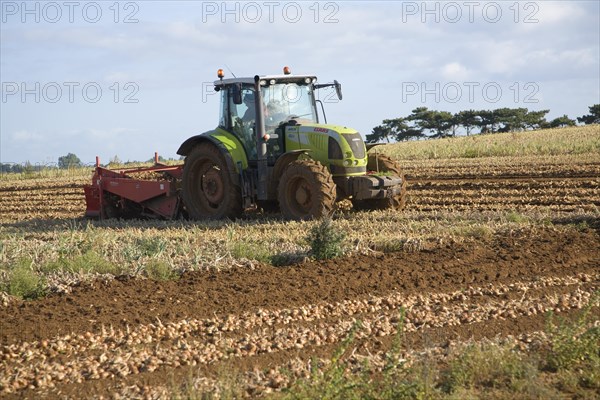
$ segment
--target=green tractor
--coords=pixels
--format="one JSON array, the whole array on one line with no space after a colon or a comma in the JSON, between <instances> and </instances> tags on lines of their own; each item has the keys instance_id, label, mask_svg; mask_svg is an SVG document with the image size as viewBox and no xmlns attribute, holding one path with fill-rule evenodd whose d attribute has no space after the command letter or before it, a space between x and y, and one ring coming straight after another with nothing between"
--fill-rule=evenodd
<instances>
[{"instance_id":1,"label":"green tractor","mask_svg":"<svg viewBox=\"0 0 600 400\"><path fill-rule=\"evenodd\" d=\"M340 83L317 84L317 78L312 75L292 75L286 66L283 75L225 79L222 69L218 73L219 80L214 82L214 89L220 93L220 114L218 128L187 139L176 152L185 157L180 192L187 215L194 219L210 219L233 218L240 216L244 210L256 207L273 211L280 209L285 218L299 220L317 218L331 213L337 200L350 199L356 209L401 209L405 204L406 182L398 165L388 157L377 154L368 154L365 144L357 130L321 122L317 110L318 103L325 119L323 103L315 98L315 91L327 87L335 88L338 98L342 98Z\"/></svg>"}]
</instances>

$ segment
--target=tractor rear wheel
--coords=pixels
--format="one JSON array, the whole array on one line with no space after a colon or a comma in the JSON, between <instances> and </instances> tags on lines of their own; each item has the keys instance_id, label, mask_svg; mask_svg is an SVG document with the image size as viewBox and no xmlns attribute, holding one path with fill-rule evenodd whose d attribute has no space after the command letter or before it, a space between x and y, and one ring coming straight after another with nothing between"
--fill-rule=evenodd
<instances>
[{"instance_id":1,"label":"tractor rear wheel","mask_svg":"<svg viewBox=\"0 0 600 400\"><path fill-rule=\"evenodd\" d=\"M305 220L325 216L331 214L336 198L336 188L332 176L325 166L313 160L297 160L290 163L284 171L279 181L278 194L278 200L283 216L288 219Z\"/></svg>"},{"instance_id":2,"label":"tractor rear wheel","mask_svg":"<svg viewBox=\"0 0 600 400\"><path fill-rule=\"evenodd\" d=\"M402 185L400 193L393 197L382 199L354 200L352 201L353 207L357 210L378 210L391 209L400 210L404 208L406 200L407 183L401 170L399 164L388 156L381 154L372 153L368 155L367 171L371 171L374 173L380 173L393 175L402 178Z\"/></svg>"},{"instance_id":3,"label":"tractor rear wheel","mask_svg":"<svg viewBox=\"0 0 600 400\"><path fill-rule=\"evenodd\" d=\"M242 201L239 186L233 183L225 160L219 149L211 143L201 143L195 147L185 160L182 183L182 198L189 217L193 219L217 219L238 217L242 212Z\"/></svg>"}]
</instances>

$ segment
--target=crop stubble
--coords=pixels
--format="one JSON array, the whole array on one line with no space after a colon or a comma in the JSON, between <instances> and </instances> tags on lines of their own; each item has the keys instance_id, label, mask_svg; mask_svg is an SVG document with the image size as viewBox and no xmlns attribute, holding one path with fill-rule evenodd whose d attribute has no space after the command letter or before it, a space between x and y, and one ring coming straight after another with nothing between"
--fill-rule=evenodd
<instances>
[{"instance_id":1,"label":"crop stubble","mask_svg":"<svg viewBox=\"0 0 600 400\"><path fill-rule=\"evenodd\" d=\"M600 205L600 157L593 155L583 158L579 156L551 156L525 157L517 159L507 158L455 159L431 160L406 160L401 163L410 183L409 206L412 210L428 211L450 211L473 210L518 211L541 207L549 211L595 211ZM62 180L0 181L0 223L7 224L35 219L43 220L77 218L81 217L85 206L81 185L88 182L78 178L74 180Z\"/></svg>"}]
</instances>

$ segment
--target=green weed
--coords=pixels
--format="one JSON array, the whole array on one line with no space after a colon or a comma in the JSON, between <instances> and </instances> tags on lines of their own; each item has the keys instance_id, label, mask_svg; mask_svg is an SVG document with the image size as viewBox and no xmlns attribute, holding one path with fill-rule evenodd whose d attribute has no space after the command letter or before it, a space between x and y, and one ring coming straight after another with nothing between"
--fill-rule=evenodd
<instances>
[{"instance_id":1,"label":"green weed","mask_svg":"<svg viewBox=\"0 0 600 400\"><path fill-rule=\"evenodd\" d=\"M272 256L268 248L263 245L253 242L239 241L235 241L229 245L229 251L232 257L236 259L240 259L244 258L246 259L259 261L265 263L270 263Z\"/></svg>"},{"instance_id":2,"label":"green weed","mask_svg":"<svg viewBox=\"0 0 600 400\"><path fill-rule=\"evenodd\" d=\"M137 248L141 256L152 257L158 256L164 252L167 246L167 240L161 237L151 237L149 238L143 237L139 238L135 238L134 244Z\"/></svg>"},{"instance_id":3,"label":"green weed","mask_svg":"<svg viewBox=\"0 0 600 400\"><path fill-rule=\"evenodd\" d=\"M513 211L506 214L506 219L508 222L519 223L517 224L527 223L529 219L525 216L516 212Z\"/></svg>"},{"instance_id":4,"label":"green weed","mask_svg":"<svg viewBox=\"0 0 600 400\"><path fill-rule=\"evenodd\" d=\"M87 273L110 274L117 275L123 273L123 268L109 261L104 258L94 250L89 250L82 254L83 255L68 257L61 257L56 261L48 263L40 268L43 272L59 271L64 271L72 273Z\"/></svg>"},{"instance_id":5,"label":"green weed","mask_svg":"<svg viewBox=\"0 0 600 400\"><path fill-rule=\"evenodd\" d=\"M32 267L32 261L27 259L21 259L11 269L9 276L9 281L4 285L4 289L8 294L25 299L35 299L45 295L45 280L35 272Z\"/></svg>"},{"instance_id":6,"label":"green weed","mask_svg":"<svg viewBox=\"0 0 600 400\"><path fill-rule=\"evenodd\" d=\"M151 279L162 281L169 280L174 280L178 278L179 274L169 265L163 261L152 259L145 265L144 269L147 276Z\"/></svg>"},{"instance_id":7,"label":"green weed","mask_svg":"<svg viewBox=\"0 0 600 400\"><path fill-rule=\"evenodd\" d=\"M486 387L491 388L513 388L518 385L518 381L529 375L527 372L531 369L523 355L509 347L490 344L474 344L467 347L451 364L446 383L446 388L449 392L453 392L460 388Z\"/></svg>"},{"instance_id":8,"label":"green weed","mask_svg":"<svg viewBox=\"0 0 600 400\"><path fill-rule=\"evenodd\" d=\"M595 375L596 384L600 387L600 327L591 325L590 324L593 320L591 313L592 309L600 305L600 292L598 292L586 307L580 317L573 322L562 320L555 321L555 317L551 314L547 325L547 331L550 338L551 347L547 354L545 362L545 366L548 370L556 372L562 370L585 369Z\"/></svg>"},{"instance_id":9,"label":"green weed","mask_svg":"<svg viewBox=\"0 0 600 400\"><path fill-rule=\"evenodd\" d=\"M324 218L316 225L312 227L306 239L310 246L311 250L311 255L318 260L329 259L341 256L345 254L345 249L344 242L346 238L346 234L341 230L334 226L332 219L330 216Z\"/></svg>"}]
</instances>

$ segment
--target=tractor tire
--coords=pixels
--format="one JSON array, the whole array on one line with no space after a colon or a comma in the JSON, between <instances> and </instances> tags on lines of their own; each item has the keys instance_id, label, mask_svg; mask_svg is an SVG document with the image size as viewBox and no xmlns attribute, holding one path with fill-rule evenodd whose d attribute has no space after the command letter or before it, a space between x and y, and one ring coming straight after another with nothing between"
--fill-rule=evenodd
<instances>
[{"instance_id":1,"label":"tractor tire","mask_svg":"<svg viewBox=\"0 0 600 400\"><path fill-rule=\"evenodd\" d=\"M201 143L195 147L185 159L182 182L182 197L185 208L189 217L196 220L207 219L218 219L229 218L233 219L241 215L243 211L241 193L239 186L233 183L224 157L216 146L210 143Z\"/></svg>"},{"instance_id":2,"label":"tractor tire","mask_svg":"<svg viewBox=\"0 0 600 400\"><path fill-rule=\"evenodd\" d=\"M388 209L401 210L405 207L406 201L407 182L406 181L400 167L397 162L392 159L388 156L381 154L374 154L372 153L368 155L367 171L371 171L375 173L388 173L402 178L403 181L400 193L393 197L383 199L353 200L352 203L355 210L383 210Z\"/></svg>"},{"instance_id":3,"label":"tractor tire","mask_svg":"<svg viewBox=\"0 0 600 400\"><path fill-rule=\"evenodd\" d=\"M330 214L333 210L336 198L336 187L330 172L325 166L313 160L295 160L288 165L284 171L279 181L278 194L279 205L283 215L286 219L299 220L305 220L323 217Z\"/></svg>"}]
</instances>

